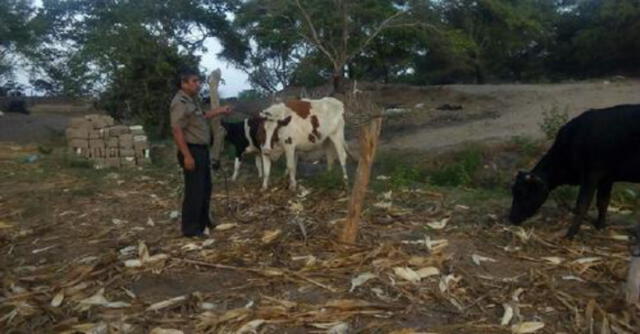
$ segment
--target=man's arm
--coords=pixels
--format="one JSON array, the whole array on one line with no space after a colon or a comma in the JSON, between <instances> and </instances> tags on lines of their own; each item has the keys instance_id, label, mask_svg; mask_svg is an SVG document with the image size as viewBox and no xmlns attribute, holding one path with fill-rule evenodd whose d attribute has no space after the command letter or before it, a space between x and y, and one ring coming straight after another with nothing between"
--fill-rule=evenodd
<instances>
[{"instance_id":1,"label":"man's arm","mask_svg":"<svg viewBox=\"0 0 640 334\"><path fill-rule=\"evenodd\" d=\"M212 118L222 115L228 114L232 111L230 106L222 106L213 109L205 113L205 118L209 119Z\"/></svg>"},{"instance_id":2,"label":"man's arm","mask_svg":"<svg viewBox=\"0 0 640 334\"><path fill-rule=\"evenodd\" d=\"M172 131L175 143L179 150L182 154L184 159L183 163L185 170L191 171L195 169L195 162L193 157L187 145L182 128L179 126L173 126Z\"/></svg>"},{"instance_id":3,"label":"man's arm","mask_svg":"<svg viewBox=\"0 0 640 334\"><path fill-rule=\"evenodd\" d=\"M186 142L183 129L188 125L188 115L186 106L183 100L178 102L174 103L173 102L170 108L170 114L172 131L175 143L183 157L183 166L187 171L191 171L195 169L195 162Z\"/></svg>"}]
</instances>

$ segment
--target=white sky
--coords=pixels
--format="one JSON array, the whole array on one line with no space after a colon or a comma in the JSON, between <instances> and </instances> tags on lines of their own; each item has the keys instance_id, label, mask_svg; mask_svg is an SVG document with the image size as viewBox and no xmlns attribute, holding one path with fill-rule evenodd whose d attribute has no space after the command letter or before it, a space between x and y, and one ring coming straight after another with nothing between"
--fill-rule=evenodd
<instances>
[{"instance_id":1,"label":"white sky","mask_svg":"<svg viewBox=\"0 0 640 334\"><path fill-rule=\"evenodd\" d=\"M220 68L222 73L222 78L225 84L221 84L219 90L221 97L231 97L236 96L240 91L251 88L247 80L247 75L227 62L217 58L216 54L221 51L221 46L217 39L213 38L208 38L204 44L208 51L204 54L198 53L201 57L201 65L207 75L216 68Z\"/></svg>"}]
</instances>

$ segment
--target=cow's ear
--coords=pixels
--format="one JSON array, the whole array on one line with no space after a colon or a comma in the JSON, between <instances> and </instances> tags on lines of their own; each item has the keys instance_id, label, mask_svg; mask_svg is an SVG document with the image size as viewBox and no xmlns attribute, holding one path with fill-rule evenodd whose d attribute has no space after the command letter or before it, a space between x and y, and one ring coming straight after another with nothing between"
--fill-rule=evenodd
<instances>
[{"instance_id":1,"label":"cow's ear","mask_svg":"<svg viewBox=\"0 0 640 334\"><path fill-rule=\"evenodd\" d=\"M285 119L278 121L278 125L282 126L283 127L288 125L291 120L292 117L290 116L286 117Z\"/></svg>"}]
</instances>

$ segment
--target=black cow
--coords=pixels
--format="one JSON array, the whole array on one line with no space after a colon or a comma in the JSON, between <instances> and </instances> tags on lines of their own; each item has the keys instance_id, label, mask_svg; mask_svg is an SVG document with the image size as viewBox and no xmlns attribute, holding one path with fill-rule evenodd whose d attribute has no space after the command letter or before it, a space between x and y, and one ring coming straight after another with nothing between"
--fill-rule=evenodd
<instances>
[{"instance_id":1,"label":"black cow","mask_svg":"<svg viewBox=\"0 0 640 334\"><path fill-rule=\"evenodd\" d=\"M225 139L233 145L235 152L234 171L232 177L233 182L237 179L242 157L246 153L256 153L255 161L259 176L262 177L262 166L261 155L259 154L260 146L258 137L258 133L263 125L263 120L259 118L255 117L246 119L241 122L228 122L222 121L221 123L226 132Z\"/></svg>"},{"instance_id":2,"label":"black cow","mask_svg":"<svg viewBox=\"0 0 640 334\"><path fill-rule=\"evenodd\" d=\"M264 126L265 119L260 117L251 117L239 122L228 122L222 121L221 124L226 132L225 140L231 143L235 150L234 172L232 176L232 181L236 181L241 164L242 156L246 154L255 154L255 162L259 177L263 177L262 159L268 158L261 154L261 147L266 139L266 134ZM280 154L274 154L270 159L273 161L277 160L281 155L281 151ZM272 137L272 144L279 140L277 136Z\"/></svg>"},{"instance_id":3,"label":"black cow","mask_svg":"<svg viewBox=\"0 0 640 334\"><path fill-rule=\"evenodd\" d=\"M590 110L571 120L559 130L557 137L550 150L545 154L531 172L519 172L512 188L513 200L509 220L517 225L536 213L553 189L561 185L579 185L580 189L576 204L574 220L565 237L572 238L577 232L597 190L598 218L594 225L599 229L604 228L613 183L619 181L640 182L640 105L621 105L608 108Z\"/></svg>"}]
</instances>

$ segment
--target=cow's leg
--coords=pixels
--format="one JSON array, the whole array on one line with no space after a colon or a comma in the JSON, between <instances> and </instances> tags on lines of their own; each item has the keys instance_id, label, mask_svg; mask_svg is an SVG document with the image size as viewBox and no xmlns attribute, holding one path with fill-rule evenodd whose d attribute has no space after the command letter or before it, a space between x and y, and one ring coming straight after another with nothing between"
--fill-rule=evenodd
<instances>
[{"instance_id":1,"label":"cow's leg","mask_svg":"<svg viewBox=\"0 0 640 334\"><path fill-rule=\"evenodd\" d=\"M574 220L567 233L565 238L571 239L579 232L582 221L584 217L587 213L596 190L596 186L597 182L595 182L591 179L589 179L580 186L576 207L576 213L574 217Z\"/></svg>"},{"instance_id":2,"label":"cow's leg","mask_svg":"<svg viewBox=\"0 0 640 334\"><path fill-rule=\"evenodd\" d=\"M613 182L607 180L600 182L597 192L597 200L598 214L598 218L594 225L597 229L601 229L605 228L606 224L606 219L607 211L611 197Z\"/></svg>"},{"instance_id":3,"label":"cow's leg","mask_svg":"<svg viewBox=\"0 0 640 334\"><path fill-rule=\"evenodd\" d=\"M240 161L239 157L236 157L234 163L234 171L232 177L232 181L236 181L236 180L238 176L239 170L241 165L241 161Z\"/></svg>"},{"instance_id":4,"label":"cow's leg","mask_svg":"<svg viewBox=\"0 0 640 334\"><path fill-rule=\"evenodd\" d=\"M262 159L262 155L258 154L255 158L255 163L258 173L259 178L262 178L263 176Z\"/></svg>"},{"instance_id":5,"label":"cow's leg","mask_svg":"<svg viewBox=\"0 0 640 334\"><path fill-rule=\"evenodd\" d=\"M294 161L293 159L294 163L293 170L296 171L296 173L294 173L294 178L295 180L295 175L297 172L297 165L299 156L299 154L298 152L294 150Z\"/></svg>"},{"instance_id":6,"label":"cow's leg","mask_svg":"<svg viewBox=\"0 0 640 334\"><path fill-rule=\"evenodd\" d=\"M347 156L344 145L345 146L344 137L341 133L329 138L332 142L339 160L342 169L344 182L347 184L348 178L346 166L346 158Z\"/></svg>"},{"instance_id":7,"label":"cow's leg","mask_svg":"<svg viewBox=\"0 0 640 334\"><path fill-rule=\"evenodd\" d=\"M263 182L262 189L265 190L268 188L268 182L270 174L271 165L271 161L269 157L265 155L261 155L262 159L263 171Z\"/></svg>"},{"instance_id":8,"label":"cow's leg","mask_svg":"<svg viewBox=\"0 0 640 334\"><path fill-rule=\"evenodd\" d=\"M287 167L287 171L289 176L289 189L294 192L296 188L296 172L295 168L296 166L296 161L295 148L290 145L286 145L285 150L285 155Z\"/></svg>"},{"instance_id":9,"label":"cow's leg","mask_svg":"<svg viewBox=\"0 0 640 334\"><path fill-rule=\"evenodd\" d=\"M330 171L329 172L333 170L334 161L336 156L335 148L333 146L332 142L325 142L324 146L327 162L327 171Z\"/></svg>"}]
</instances>

